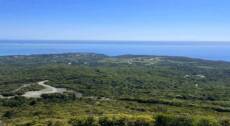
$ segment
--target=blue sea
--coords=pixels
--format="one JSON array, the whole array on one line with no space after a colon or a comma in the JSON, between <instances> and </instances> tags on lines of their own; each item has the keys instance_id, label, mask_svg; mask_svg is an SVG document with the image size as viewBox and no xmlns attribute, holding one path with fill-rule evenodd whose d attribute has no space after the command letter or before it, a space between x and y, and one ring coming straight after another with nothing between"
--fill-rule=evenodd
<instances>
[{"instance_id":1,"label":"blue sea","mask_svg":"<svg viewBox=\"0 0 230 126\"><path fill-rule=\"evenodd\" d=\"M55 40L49 41L28 41L30 40L22 41L23 40L18 41L0 40L0 56L17 55L45 54L67 53L82 52L90 52L104 54L111 56L123 55L125 54L148 55L173 56L183 56L187 57L214 60L230 61L230 42L185 42L187 41L182 42L170 41L164 42L166 41L127 41L53 41Z\"/></svg>"}]
</instances>

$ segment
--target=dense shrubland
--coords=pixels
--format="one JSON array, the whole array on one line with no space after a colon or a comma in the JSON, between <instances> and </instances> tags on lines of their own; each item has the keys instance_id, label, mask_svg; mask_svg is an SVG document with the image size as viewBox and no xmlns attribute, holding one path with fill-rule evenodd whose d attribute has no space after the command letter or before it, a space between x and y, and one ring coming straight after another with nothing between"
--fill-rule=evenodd
<instances>
[{"instance_id":1,"label":"dense shrubland","mask_svg":"<svg viewBox=\"0 0 230 126\"><path fill-rule=\"evenodd\" d=\"M23 56L0 57L0 94L6 96L17 96L11 99L0 99L0 120L13 124L19 123L22 125L47 125L51 126L66 125L129 125L133 126L137 125L150 126L178 126L182 125L187 126L229 126L230 108L230 63L178 57L133 56L128 55L116 57L109 57L104 55L92 54L63 54L61 55L45 55ZM14 91L25 84L35 83L44 80L49 80L48 84L57 87L79 92L83 94L83 98L76 98L74 94L70 92L62 94L45 94L39 99L27 99L18 95L22 94L27 91L40 90L42 87L34 85ZM141 116L132 116L134 114ZM110 114L115 116L107 116Z\"/></svg>"},{"instance_id":2,"label":"dense shrubland","mask_svg":"<svg viewBox=\"0 0 230 126\"><path fill-rule=\"evenodd\" d=\"M146 116L140 116L124 115L120 114L122 115L115 115L96 117L91 117L93 116L86 117L74 118L69 121L69 125L70 124L73 126L230 126L230 119L226 119L218 120L214 118L210 117L193 117L189 116L163 115L157 115L152 117Z\"/></svg>"},{"instance_id":3,"label":"dense shrubland","mask_svg":"<svg viewBox=\"0 0 230 126\"><path fill-rule=\"evenodd\" d=\"M70 119L66 121L62 121L53 119L54 120L49 120L43 123L41 123L34 121L27 122L23 124L20 124L20 126L36 125L53 126L229 126L230 124L230 120L226 119L220 120L216 120L215 118L205 117L201 117L181 116L164 115L148 116L136 116L121 114L117 114L119 115L114 115L94 116L85 116L75 117Z\"/></svg>"}]
</instances>

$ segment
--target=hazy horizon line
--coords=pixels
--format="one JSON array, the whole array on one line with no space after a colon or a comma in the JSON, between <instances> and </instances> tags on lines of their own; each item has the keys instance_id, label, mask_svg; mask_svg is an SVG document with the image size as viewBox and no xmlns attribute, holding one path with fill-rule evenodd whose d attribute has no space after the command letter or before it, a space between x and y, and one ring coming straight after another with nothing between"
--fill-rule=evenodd
<instances>
[{"instance_id":1,"label":"hazy horizon line","mask_svg":"<svg viewBox=\"0 0 230 126\"><path fill-rule=\"evenodd\" d=\"M89 41L94 42L230 42L230 40L94 40L88 39L90 40L84 39L0 39L0 41L70 41L68 42L73 41L84 41L91 42Z\"/></svg>"}]
</instances>

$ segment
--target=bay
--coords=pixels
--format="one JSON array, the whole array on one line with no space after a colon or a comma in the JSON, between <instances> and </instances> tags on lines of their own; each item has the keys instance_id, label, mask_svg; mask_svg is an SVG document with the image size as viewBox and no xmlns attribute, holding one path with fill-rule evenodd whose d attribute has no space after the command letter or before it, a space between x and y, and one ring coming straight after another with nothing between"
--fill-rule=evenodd
<instances>
[{"instance_id":1,"label":"bay","mask_svg":"<svg viewBox=\"0 0 230 126\"><path fill-rule=\"evenodd\" d=\"M230 42L201 42L181 41L177 42L177 41L122 41L65 41L58 41L52 40L48 41L42 40L0 40L0 56L19 55L43 54L71 53L80 52L84 53L86 52L103 54L111 56L124 55L124 54L143 55L149 55L172 56L183 56L187 57L214 60L230 61Z\"/></svg>"}]
</instances>

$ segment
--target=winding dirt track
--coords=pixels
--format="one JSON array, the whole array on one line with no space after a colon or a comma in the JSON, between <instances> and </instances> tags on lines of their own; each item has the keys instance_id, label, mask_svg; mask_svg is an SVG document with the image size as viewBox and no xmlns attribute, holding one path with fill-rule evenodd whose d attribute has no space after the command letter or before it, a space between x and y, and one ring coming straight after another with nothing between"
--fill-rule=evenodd
<instances>
[{"instance_id":1,"label":"winding dirt track","mask_svg":"<svg viewBox=\"0 0 230 126\"><path fill-rule=\"evenodd\" d=\"M40 98L42 94L46 94L57 93L62 93L68 91L64 88L56 88L49 85L44 84L49 81L47 80L43 81L41 81L37 83L39 85L44 87L44 89L37 91L29 91L24 93L26 94L21 95L27 98ZM14 97L16 96L4 96L0 95L0 98L5 99L9 99ZM26 87L29 85L27 84L25 85L24 85L21 87L20 87L14 91L17 91L24 87Z\"/></svg>"},{"instance_id":2,"label":"winding dirt track","mask_svg":"<svg viewBox=\"0 0 230 126\"><path fill-rule=\"evenodd\" d=\"M40 85L44 87L44 89L37 91L31 91L27 92L21 96L23 96L29 98L40 98L42 94L46 94L57 93L62 93L66 91L68 91L64 88L56 88L49 85L44 84L49 81L47 80L39 82L38 81L38 85Z\"/></svg>"}]
</instances>

